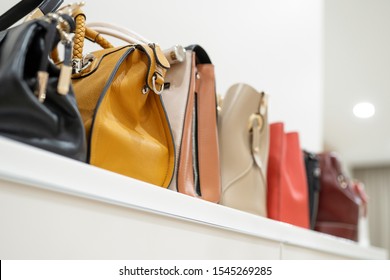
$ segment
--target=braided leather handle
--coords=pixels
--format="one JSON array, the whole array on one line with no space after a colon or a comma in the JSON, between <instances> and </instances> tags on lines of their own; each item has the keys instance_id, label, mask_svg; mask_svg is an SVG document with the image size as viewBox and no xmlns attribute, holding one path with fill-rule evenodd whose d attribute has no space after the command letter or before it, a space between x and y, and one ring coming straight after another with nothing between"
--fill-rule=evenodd
<instances>
[{"instance_id":1,"label":"braided leather handle","mask_svg":"<svg viewBox=\"0 0 390 280\"><path fill-rule=\"evenodd\" d=\"M107 48L111 48L115 47L98 32L88 27L86 27L85 30L85 38L100 45L101 47L105 49Z\"/></svg>"},{"instance_id":2,"label":"braided leather handle","mask_svg":"<svg viewBox=\"0 0 390 280\"><path fill-rule=\"evenodd\" d=\"M74 42L73 49L73 58L82 59L83 47L84 47L85 31L85 22L86 18L84 14L80 12L80 13L75 16L75 21L76 25L75 34L73 41Z\"/></svg>"},{"instance_id":3,"label":"braided leather handle","mask_svg":"<svg viewBox=\"0 0 390 280\"><path fill-rule=\"evenodd\" d=\"M84 43L85 38L100 45L103 48L110 48L114 47L110 42L106 40L103 36L96 31L90 28L86 27L86 17L84 13L79 9L74 14L76 26L74 40L73 38L74 43L73 48L73 58L78 59L82 59L83 55Z\"/></svg>"}]
</instances>

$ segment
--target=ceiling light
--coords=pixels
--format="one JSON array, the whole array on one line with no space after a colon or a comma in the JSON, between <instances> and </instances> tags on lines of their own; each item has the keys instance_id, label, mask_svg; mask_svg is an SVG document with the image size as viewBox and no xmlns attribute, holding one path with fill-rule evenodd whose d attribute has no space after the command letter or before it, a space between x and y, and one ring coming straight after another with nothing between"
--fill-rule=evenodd
<instances>
[{"instance_id":1,"label":"ceiling light","mask_svg":"<svg viewBox=\"0 0 390 280\"><path fill-rule=\"evenodd\" d=\"M372 117L375 113L375 108L373 104L368 102L363 102L356 104L353 109L353 112L356 117L361 118L368 118Z\"/></svg>"}]
</instances>

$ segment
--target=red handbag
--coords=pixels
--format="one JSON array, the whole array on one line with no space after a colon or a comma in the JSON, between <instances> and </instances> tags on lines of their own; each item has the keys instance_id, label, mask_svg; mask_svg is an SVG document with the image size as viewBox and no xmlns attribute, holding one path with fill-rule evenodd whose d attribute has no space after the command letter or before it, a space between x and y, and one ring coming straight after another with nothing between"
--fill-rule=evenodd
<instances>
[{"instance_id":1,"label":"red handbag","mask_svg":"<svg viewBox=\"0 0 390 280\"><path fill-rule=\"evenodd\" d=\"M295 132L284 133L284 124L279 122L270 125L270 144L267 177L267 209L268 217L272 219L288 223L305 228L310 228L309 217L309 205L308 190L305 167L299 140L299 134Z\"/></svg>"},{"instance_id":2,"label":"red handbag","mask_svg":"<svg viewBox=\"0 0 390 280\"><path fill-rule=\"evenodd\" d=\"M321 186L316 224L315 229L317 231L357 241L358 237L358 231L359 209L361 202L359 195L354 192L351 181L344 175L340 161L336 153L332 152L326 152L319 154L319 158L321 171L320 182Z\"/></svg>"}]
</instances>

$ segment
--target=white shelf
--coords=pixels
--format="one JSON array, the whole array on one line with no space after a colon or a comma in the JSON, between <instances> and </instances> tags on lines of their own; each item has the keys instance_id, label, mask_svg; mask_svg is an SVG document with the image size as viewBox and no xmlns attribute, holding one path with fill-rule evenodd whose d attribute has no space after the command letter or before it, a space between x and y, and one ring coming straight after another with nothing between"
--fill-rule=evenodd
<instances>
[{"instance_id":1,"label":"white shelf","mask_svg":"<svg viewBox=\"0 0 390 280\"><path fill-rule=\"evenodd\" d=\"M267 219L190 197L129 178L6 139L0 137L0 221L1 225L0 238L0 259L204 259L387 259L387 252L383 249L371 247L362 247L353 242Z\"/></svg>"}]
</instances>

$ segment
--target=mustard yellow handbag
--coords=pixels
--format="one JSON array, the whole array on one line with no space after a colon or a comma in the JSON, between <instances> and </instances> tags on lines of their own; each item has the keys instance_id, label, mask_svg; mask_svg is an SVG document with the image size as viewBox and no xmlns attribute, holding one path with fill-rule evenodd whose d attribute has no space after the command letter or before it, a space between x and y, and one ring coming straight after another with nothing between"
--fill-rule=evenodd
<instances>
[{"instance_id":1,"label":"mustard yellow handbag","mask_svg":"<svg viewBox=\"0 0 390 280\"><path fill-rule=\"evenodd\" d=\"M85 15L80 11L75 17L76 25L72 65L73 71L72 80L80 112L82 116L89 142L89 163L96 166L162 187L168 187L172 178L174 169L174 148L172 135L160 94L163 90L165 74L170 65L157 44L142 45L127 45L115 48L97 33L85 27ZM85 38L100 44L104 49L83 56L83 47Z\"/></svg>"}]
</instances>

